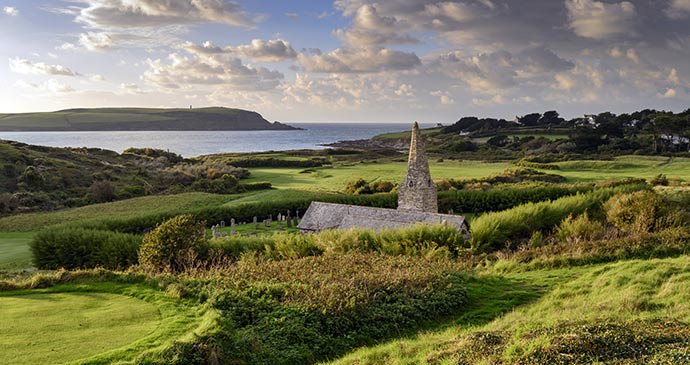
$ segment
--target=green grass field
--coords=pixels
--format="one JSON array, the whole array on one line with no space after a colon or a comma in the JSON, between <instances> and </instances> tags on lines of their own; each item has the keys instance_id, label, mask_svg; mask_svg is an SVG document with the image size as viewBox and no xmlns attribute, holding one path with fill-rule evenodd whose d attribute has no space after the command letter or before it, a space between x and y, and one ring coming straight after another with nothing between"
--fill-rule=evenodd
<instances>
[{"instance_id":1,"label":"green grass field","mask_svg":"<svg viewBox=\"0 0 690 365\"><path fill-rule=\"evenodd\" d=\"M560 169L555 171L551 170L548 172L559 174L565 177L570 181L574 182L581 181L597 181L629 177L644 178L649 179L659 174L664 174L671 179L681 179L686 181L690 180L690 158L671 158L660 156L620 156L611 161L569 161L556 163Z\"/></svg>"},{"instance_id":2,"label":"green grass field","mask_svg":"<svg viewBox=\"0 0 690 365\"><path fill-rule=\"evenodd\" d=\"M34 233L32 232L0 232L0 270L4 270L21 269L31 267L32 256L29 247L29 243L31 240Z\"/></svg>"},{"instance_id":3,"label":"green grass field","mask_svg":"<svg viewBox=\"0 0 690 365\"><path fill-rule=\"evenodd\" d=\"M52 212L33 213L16 215L0 218L0 231L21 231L39 229L51 225L79 221L87 221L106 216L113 218L128 218L143 214L173 212L226 204L231 201L246 196L242 194L226 195L219 194L199 193L195 192L172 195L150 196L136 198L108 203L98 204Z\"/></svg>"},{"instance_id":4,"label":"green grass field","mask_svg":"<svg viewBox=\"0 0 690 365\"><path fill-rule=\"evenodd\" d=\"M57 364L82 359L127 345L155 330L160 321L157 307L150 303L127 296L103 293L25 293L24 295L4 296L0 297L0 320L3 335L0 344L4 350L0 352L0 364ZM55 333L60 333L57 339Z\"/></svg>"},{"instance_id":5,"label":"green grass field","mask_svg":"<svg viewBox=\"0 0 690 365\"><path fill-rule=\"evenodd\" d=\"M249 182L270 181L274 187L282 189L295 189L338 192L343 190L347 182L361 177L368 181L379 179L391 181L396 183L402 180L407 168L406 162L382 162L378 163L361 163L319 168L304 169L296 168L252 168L250 178L244 181ZM460 161L446 160L442 162L430 161L431 174L435 180L450 178L457 179L465 179L478 178L501 173L513 164L506 162L491 163L472 161ZM306 170L311 172L302 173Z\"/></svg>"},{"instance_id":6,"label":"green grass field","mask_svg":"<svg viewBox=\"0 0 690 365\"><path fill-rule=\"evenodd\" d=\"M65 284L46 289L19 290L0 292L0 349L0 364L104 364L125 362L129 363L140 354L155 351L174 340L185 340L197 333L202 333L208 322L208 313L196 305L168 297L165 292L137 284L119 284L104 282L96 282L88 284Z\"/></svg>"}]
</instances>

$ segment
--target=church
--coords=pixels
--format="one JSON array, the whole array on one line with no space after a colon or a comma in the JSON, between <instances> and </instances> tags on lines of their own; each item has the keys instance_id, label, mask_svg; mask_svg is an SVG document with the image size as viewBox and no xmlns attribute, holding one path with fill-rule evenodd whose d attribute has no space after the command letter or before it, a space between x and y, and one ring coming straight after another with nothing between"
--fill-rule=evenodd
<instances>
[{"instance_id":1,"label":"church","mask_svg":"<svg viewBox=\"0 0 690 365\"><path fill-rule=\"evenodd\" d=\"M464 216L445 214L438 214L437 189L431 177L423 140L416 121L412 128L407 172L399 187L398 196L398 209L391 209L319 202L312 202L297 228L304 232L313 232L330 229L364 228L378 230L401 227L413 226L417 224L430 224L445 223L454 225L465 237L469 239L469 224Z\"/></svg>"}]
</instances>

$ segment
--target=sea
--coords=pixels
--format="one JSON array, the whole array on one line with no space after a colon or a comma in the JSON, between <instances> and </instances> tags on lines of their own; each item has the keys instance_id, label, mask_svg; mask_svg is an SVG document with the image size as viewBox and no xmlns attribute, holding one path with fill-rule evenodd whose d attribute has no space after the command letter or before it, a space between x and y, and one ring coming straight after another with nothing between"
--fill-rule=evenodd
<instances>
[{"instance_id":1,"label":"sea","mask_svg":"<svg viewBox=\"0 0 690 365\"><path fill-rule=\"evenodd\" d=\"M113 131L53 132L0 132L0 139L17 141L29 144L57 147L94 147L121 152L130 147L147 147L167 150L188 157L227 152L248 152L279 151L301 149L323 149L325 144L347 140L367 139L382 133L398 132L411 129L411 123L285 123L303 130L271 131ZM421 128L433 126L420 124Z\"/></svg>"}]
</instances>

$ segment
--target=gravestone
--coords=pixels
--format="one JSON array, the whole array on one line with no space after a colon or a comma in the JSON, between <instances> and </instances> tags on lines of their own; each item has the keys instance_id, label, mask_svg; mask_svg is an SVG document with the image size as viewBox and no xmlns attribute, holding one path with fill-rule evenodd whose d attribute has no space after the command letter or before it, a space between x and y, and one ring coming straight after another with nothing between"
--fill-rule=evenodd
<instances>
[{"instance_id":1,"label":"gravestone","mask_svg":"<svg viewBox=\"0 0 690 365\"><path fill-rule=\"evenodd\" d=\"M227 225L226 224L224 220L223 219L220 223L220 227L223 228Z\"/></svg>"},{"instance_id":2,"label":"gravestone","mask_svg":"<svg viewBox=\"0 0 690 365\"><path fill-rule=\"evenodd\" d=\"M253 222L255 230L258 230L259 226L258 219L257 221L257 216L254 216L253 218Z\"/></svg>"}]
</instances>

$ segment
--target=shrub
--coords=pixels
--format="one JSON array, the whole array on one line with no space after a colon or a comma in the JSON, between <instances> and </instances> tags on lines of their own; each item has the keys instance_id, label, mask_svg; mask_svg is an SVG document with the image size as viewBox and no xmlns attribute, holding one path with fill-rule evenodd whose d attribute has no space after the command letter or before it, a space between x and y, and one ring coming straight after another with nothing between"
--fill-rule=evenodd
<instances>
[{"instance_id":1,"label":"shrub","mask_svg":"<svg viewBox=\"0 0 690 365\"><path fill-rule=\"evenodd\" d=\"M669 184L668 178L663 174L659 174L655 176L650 180L650 184L655 186L658 185L664 186L668 186Z\"/></svg>"},{"instance_id":2,"label":"shrub","mask_svg":"<svg viewBox=\"0 0 690 365\"><path fill-rule=\"evenodd\" d=\"M634 193L622 194L613 197L606 202L605 207L607 220L622 231L627 231L634 234L652 231L655 227L657 222L661 216L662 209L664 203L662 197L656 193L651 191L639 191Z\"/></svg>"},{"instance_id":3,"label":"shrub","mask_svg":"<svg viewBox=\"0 0 690 365\"><path fill-rule=\"evenodd\" d=\"M471 221L472 241L472 250L477 251L487 251L500 249L504 247L507 241L526 239L535 231L551 229L569 215L578 215L588 211L593 213L599 210L602 202L617 193L638 190L645 187L637 185L627 185L616 188L608 188L596 190L592 192L562 198L552 201L525 204L503 211L485 214Z\"/></svg>"},{"instance_id":4,"label":"shrub","mask_svg":"<svg viewBox=\"0 0 690 365\"><path fill-rule=\"evenodd\" d=\"M141 246L138 253L139 262L144 268L154 271L171 271L175 272L183 270L188 267L189 262L185 261L190 257L190 254L202 254L206 248L205 227L205 222L197 222L192 215L181 215L170 219L160 224L152 231L144 236Z\"/></svg>"},{"instance_id":5,"label":"shrub","mask_svg":"<svg viewBox=\"0 0 690 365\"><path fill-rule=\"evenodd\" d=\"M69 269L102 267L110 269L123 269L137 263L137 250L141 242L141 236L113 232L79 228L66 228L66 227L41 231L36 235L31 243L31 248L36 266L42 269L53 269L64 268Z\"/></svg>"},{"instance_id":6,"label":"shrub","mask_svg":"<svg viewBox=\"0 0 690 365\"><path fill-rule=\"evenodd\" d=\"M397 335L402 331L418 328L431 319L455 313L465 304L466 298L462 275L449 260L430 260L400 256L395 257L373 254L350 254L346 255L325 255L288 261L242 260L222 271L223 279L206 283L216 293L208 303L222 314L223 337L217 336L221 341L220 363L273 364L307 364L336 357L353 348Z\"/></svg>"},{"instance_id":7,"label":"shrub","mask_svg":"<svg viewBox=\"0 0 690 365\"><path fill-rule=\"evenodd\" d=\"M345 191L346 194L354 194L359 195L363 194L386 193L390 192L394 190L395 186L392 182L384 180L377 180L372 182L368 182L362 178L358 178L358 179L350 181L346 184Z\"/></svg>"},{"instance_id":8,"label":"shrub","mask_svg":"<svg viewBox=\"0 0 690 365\"><path fill-rule=\"evenodd\" d=\"M101 180L99 181L95 181L89 188L93 201L97 203L101 203L113 201L115 197L115 190L111 182L107 180Z\"/></svg>"},{"instance_id":9,"label":"shrub","mask_svg":"<svg viewBox=\"0 0 690 365\"><path fill-rule=\"evenodd\" d=\"M561 242L576 243L585 240L591 240L602 234L604 227L599 221L590 219L590 218L586 211L585 213L575 217L570 215L564 219L556 229L555 235Z\"/></svg>"},{"instance_id":10,"label":"shrub","mask_svg":"<svg viewBox=\"0 0 690 365\"><path fill-rule=\"evenodd\" d=\"M358 179L347 182L344 192L347 194L367 194L371 193L368 182L362 178L358 178Z\"/></svg>"}]
</instances>

